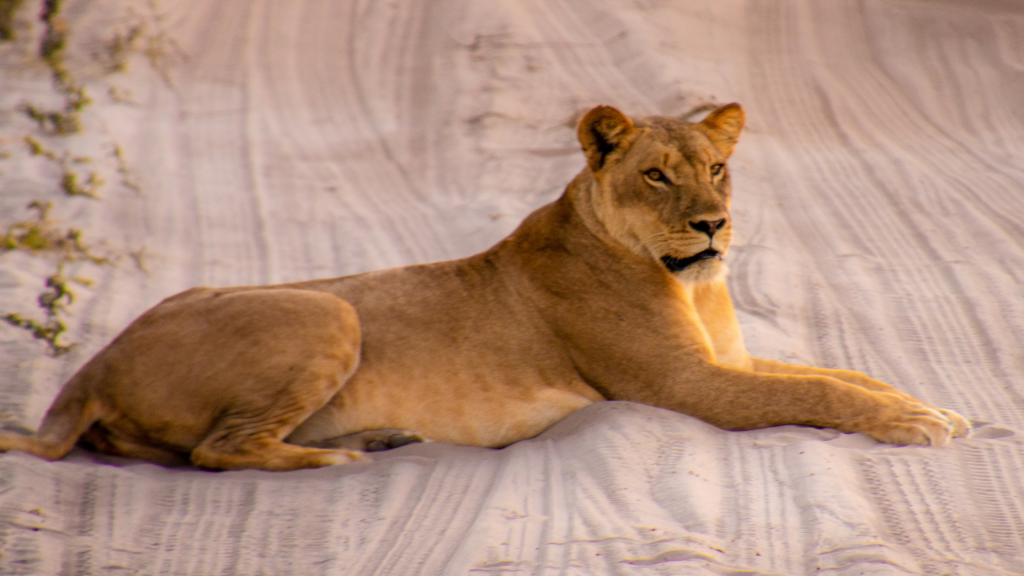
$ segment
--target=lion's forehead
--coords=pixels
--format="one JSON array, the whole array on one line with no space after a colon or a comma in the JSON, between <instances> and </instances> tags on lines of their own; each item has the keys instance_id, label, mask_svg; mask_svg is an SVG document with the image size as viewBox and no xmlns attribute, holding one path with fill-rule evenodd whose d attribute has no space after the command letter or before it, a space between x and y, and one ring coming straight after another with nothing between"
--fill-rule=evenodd
<instances>
[{"instance_id":1,"label":"lion's forehead","mask_svg":"<svg viewBox=\"0 0 1024 576\"><path fill-rule=\"evenodd\" d=\"M639 156L641 162L655 162L668 167L676 167L687 171L696 164L709 164L721 160L720 155L704 132L695 124L681 120L663 117L647 117L636 124L645 129L633 146L634 150Z\"/></svg>"}]
</instances>

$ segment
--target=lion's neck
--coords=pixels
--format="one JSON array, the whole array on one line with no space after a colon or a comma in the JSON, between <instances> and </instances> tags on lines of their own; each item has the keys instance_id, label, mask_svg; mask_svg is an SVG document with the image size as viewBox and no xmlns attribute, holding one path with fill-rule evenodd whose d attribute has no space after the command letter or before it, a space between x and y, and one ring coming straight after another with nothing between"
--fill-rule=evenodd
<instances>
[{"instance_id":1,"label":"lion's neck","mask_svg":"<svg viewBox=\"0 0 1024 576\"><path fill-rule=\"evenodd\" d=\"M584 169L570 182L563 196L559 201L564 202L572 209L589 232L602 241L610 243L619 243L599 215L595 202L596 190L596 182L588 169Z\"/></svg>"},{"instance_id":2,"label":"lion's neck","mask_svg":"<svg viewBox=\"0 0 1024 576\"><path fill-rule=\"evenodd\" d=\"M617 208L607 205L607 199L603 199L598 190L598 186L589 169L585 168L569 185L560 201L567 202L589 232L604 243L625 249L645 259L651 256L634 235L620 221L616 227L607 219L609 212L614 212ZM617 220L612 217L612 222Z\"/></svg>"},{"instance_id":3,"label":"lion's neck","mask_svg":"<svg viewBox=\"0 0 1024 576\"><path fill-rule=\"evenodd\" d=\"M516 231L493 249L499 253L507 252L523 265L532 267L539 261L563 260L563 266L570 267L584 265L591 270L601 270L609 275L633 276L637 274L663 277L664 273L659 263L649 256L637 253L619 241L602 221L593 203L593 178L585 170L571 182L562 196L554 202L538 209L524 220Z\"/></svg>"}]
</instances>

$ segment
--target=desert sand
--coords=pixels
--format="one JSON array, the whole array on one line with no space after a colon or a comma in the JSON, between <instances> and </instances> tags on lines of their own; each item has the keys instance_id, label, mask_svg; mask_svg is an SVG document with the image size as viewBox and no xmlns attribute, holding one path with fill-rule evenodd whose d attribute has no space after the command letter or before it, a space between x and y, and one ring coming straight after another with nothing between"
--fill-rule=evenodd
<instances>
[{"instance_id":1,"label":"desert sand","mask_svg":"<svg viewBox=\"0 0 1024 576\"><path fill-rule=\"evenodd\" d=\"M139 314L166 296L195 285L221 286L302 280L470 255L496 243L533 209L555 198L585 163L573 134L579 113L602 102L636 115L679 114L705 102L743 103L750 121L731 163L737 240L728 257L731 289L751 353L785 361L860 370L976 421L977 433L941 449L882 445L862 436L793 426L729 433L687 416L630 403L598 403L574 414L536 438L497 450L428 444L377 454L372 462L290 473L204 472L101 457L80 449L54 464L16 452L0 456L0 574L694 574L932 574L1007 575L1024 573L1024 65L1024 4L1010 0L661 1L657 0L158 0L66 0L48 25L37 18L43 2L29 0L15 16L16 39L0 46L0 225L34 220L29 201L52 201L45 226L59 235L74 227L99 264L79 259L60 268L76 298L56 314L68 327L55 344L76 344L59 357L26 329L0 324L0 416L5 427L34 429L65 379ZM63 252L22 247L0 254L0 313L46 321L37 301ZM38 50L47 28L67 34L58 62L93 100L79 112L79 130L62 136L28 118L25 105L59 111L66 101Z\"/></svg>"}]
</instances>

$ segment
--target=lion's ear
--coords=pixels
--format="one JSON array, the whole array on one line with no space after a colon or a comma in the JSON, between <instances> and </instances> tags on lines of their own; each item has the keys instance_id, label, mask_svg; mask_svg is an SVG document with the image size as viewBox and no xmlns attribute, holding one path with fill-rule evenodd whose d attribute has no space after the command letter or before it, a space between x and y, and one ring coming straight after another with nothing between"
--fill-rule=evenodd
<instances>
[{"instance_id":1,"label":"lion's ear","mask_svg":"<svg viewBox=\"0 0 1024 576\"><path fill-rule=\"evenodd\" d=\"M581 120L578 127L578 137L592 171L597 172L604 164L607 156L619 146L624 143L624 136L634 125L632 121L616 108L609 106L597 106L589 111Z\"/></svg>"},{"instance_id":2,"label":"lion's ear","mask_svg":"<svg viewBox=\"0 0 1024 576\"><path fill-rule=\"evenodd\" d=\"M707 134L720 153L727 158L731 155L740 134L745 124L745 113L739 104L731 103L718 108L710 113L700 124L705 127Z\"/></svg>"}]
</instances>

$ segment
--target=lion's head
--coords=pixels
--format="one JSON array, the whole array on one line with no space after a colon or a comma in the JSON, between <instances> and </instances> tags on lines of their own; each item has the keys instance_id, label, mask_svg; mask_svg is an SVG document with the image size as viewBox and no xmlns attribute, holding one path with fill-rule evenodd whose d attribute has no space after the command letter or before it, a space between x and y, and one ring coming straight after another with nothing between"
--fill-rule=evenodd
<instances>
[{"instance_id":1,"label":"lion's head","mask_svg":"<svg viewBox=\"0 0 1024 576\"><path fill-rule=\"evenodd\" d=\"M577 132L595 182L590 197L595 215L612 237L639 254L651 256L683 282L703 282L717 277L726 270L722 258L728 249L732 234L732 224L729 212L731 196L729 172L726 161L731 154L745 121L743 109L735 102L713 110L702 122L694 123L675 118L652 116L633 121L613 107L599 106L589 111L580 122Z\"/></svg>"}]
</instances>

